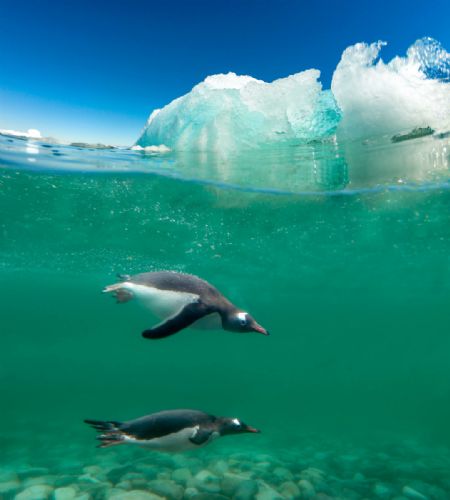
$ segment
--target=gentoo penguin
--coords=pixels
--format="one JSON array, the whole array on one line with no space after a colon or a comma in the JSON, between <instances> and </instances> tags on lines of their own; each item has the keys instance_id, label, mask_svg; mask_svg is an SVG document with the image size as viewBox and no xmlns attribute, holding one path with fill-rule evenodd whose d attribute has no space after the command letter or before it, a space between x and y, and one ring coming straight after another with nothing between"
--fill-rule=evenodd
<instances>
[{"instance_id":1,"label":"gentoo penguin","mask_svg":"<svg viewBox=\"0 0 450 500\"><path fill-rule=\"evenodd\" d=\"M237 308L212 285L196 276L170 271L161 271L138 274L133 276L125 275L119 275L122 281L104 288L103 293L113 292L118 303L124 303L135 297L152 311L155 316L159 317L163 321L152 328L146 330L141 334L147 339L159 339L172 335L189 326L212 329L221 328L236 332L257 332L268 336L268 332L247 313Z\"/></svg>"},{"instance_id":2,"label":"gentoo penguin","mask_svg":"<svg viewBox=\"0 0 450 500\"><path fill-rule=\"evenodd\" d=\"M185 409L163 411L125 422L109 421L85 420L85 422L101 433L96 438L102 442L97 446L101 448L122 444L133 444L159 451L177 452L200 447L209 443L215 439L224 435L246 433L256 433L261 432L236 418L216 417L200 411Z\"/></svg>"}]
</instances>

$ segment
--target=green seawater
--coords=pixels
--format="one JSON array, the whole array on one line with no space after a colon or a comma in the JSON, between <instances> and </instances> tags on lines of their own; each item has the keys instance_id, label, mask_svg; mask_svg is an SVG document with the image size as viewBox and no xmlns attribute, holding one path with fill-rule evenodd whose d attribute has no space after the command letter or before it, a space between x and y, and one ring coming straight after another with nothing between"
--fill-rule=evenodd
<instances>
[{"instance_id":1,"label":"green seawater","mask_svg":"<svg viewBox=\"0 0 450 500\"><path fill-rule=\"evenodd\" d=\"M315 487L313 496L293 490L291 498L410 498L408 487L427 498L450 499L450 191L445 183L432 188L380 189L344 193L275 194L188 181L178 177L107 171L100 173L22 168L5 160L0 173L0 332L0 498L8 500L34 483L73 488L84 498L131 498L119 486L121 473L142 473L148 481L131 485L130 490L151 491L151 481L169 479L174 469L187 466L193 475L224 462L232 473L247 474L260 488L257 498L278 498L261 496L266 485L283 492L282 483L307 481ZM188 330L158 342L143 339L140 332L156 321L135 303L118 304L100 292L104 286L115 282L117 273L134 273L167 269L196 274L212 283L271 332L271 336ZM205 449L172 456L124 446L96 450L95 433L82 422L84 418L125 420L170 408L196 408L218 415L235 416L262 430L262 434L221 438ZM235 493L223 486L224 470L216 471L218 490L198 490L197 498L232 498ZM320 483L303 472L313 467L325 474ZM287 470L293 477L277 478L276 467Z\"/></svg>"}]
</instances>

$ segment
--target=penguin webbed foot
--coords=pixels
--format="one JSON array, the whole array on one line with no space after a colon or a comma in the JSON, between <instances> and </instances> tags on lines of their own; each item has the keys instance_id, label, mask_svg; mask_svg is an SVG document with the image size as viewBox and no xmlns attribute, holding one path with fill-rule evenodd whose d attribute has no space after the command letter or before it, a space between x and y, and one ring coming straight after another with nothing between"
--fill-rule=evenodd
<instances>
[{"instance_id":1,"label":"penguin webbed foot","mask_svg":"<svg viewBox=\"0 0 450 500\"><path fill-rule=\"evenodd\" d=\"M118 289L113 293L113 297L116 299L116 303L125 303L129 301L133 298L133 294L131 291L123 289Z\"/></svg>"}]
</instances>

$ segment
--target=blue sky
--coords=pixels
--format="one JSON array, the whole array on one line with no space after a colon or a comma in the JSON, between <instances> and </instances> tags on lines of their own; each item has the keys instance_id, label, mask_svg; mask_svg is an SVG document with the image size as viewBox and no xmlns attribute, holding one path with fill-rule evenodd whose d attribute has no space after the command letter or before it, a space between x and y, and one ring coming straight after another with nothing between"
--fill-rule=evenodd
<instances>
[{"instance_id":1,"label":"blue sky","mask_svg":"<svg viewBox=\"0 0 450 500\"><path fill-rule=\"evenodd\" d=\"M0 0L0 127L17 129L38 128L43 134L71 140L99 141L126 145L134 142L152 109L160 107L186 92L210 74L232 71L269 81L312 67L321 70L324 87L329 87L333 71L344 48L359 41L386 40L389 44L382 52L384 59L404 54L408 46L421 36L433 36L449 49L450 45L450 2L446 0L423 1L409 0L345 1L262 0L192 1L84 0L23 0L15 2Z\"/></svg>"}]
</instances>

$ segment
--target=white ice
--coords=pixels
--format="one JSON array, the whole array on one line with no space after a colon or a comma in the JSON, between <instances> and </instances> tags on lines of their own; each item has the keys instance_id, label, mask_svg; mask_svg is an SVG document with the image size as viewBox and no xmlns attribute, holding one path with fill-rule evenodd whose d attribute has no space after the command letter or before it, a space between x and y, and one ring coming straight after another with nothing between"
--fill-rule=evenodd
<instances>
[{"instance_id":1,"label":"white ice","mask_svg":"<svg viewBox=\"0 0 450 500\"><path fill-rule=\"evenodd\" d=\"M409 49L406 57L395 57L389 64L377 59L384 42L369 44L361 43L349 47L345 50L333 76L331 90L343 114L338 130L338 135L353 139L405 132L421 127L430 127L437 131L446 131L450 129L450 84L441 80L428 78L423 71L423 62L417 49L417 43Z\"/></svg>"},{"instance_id":2,"label":"white ice","mask_svg":"<svg viewBox=\"0 0 450 500\"><path fill-rule=\"evenodd\" d=\"M42 137L40 131L36 129L30 129L29 128L27 132L21 131L12 130L4 129L0 129L0 133L6 135L7 135L24 138L41 139Z\"/></svg>"}]
</instances>

